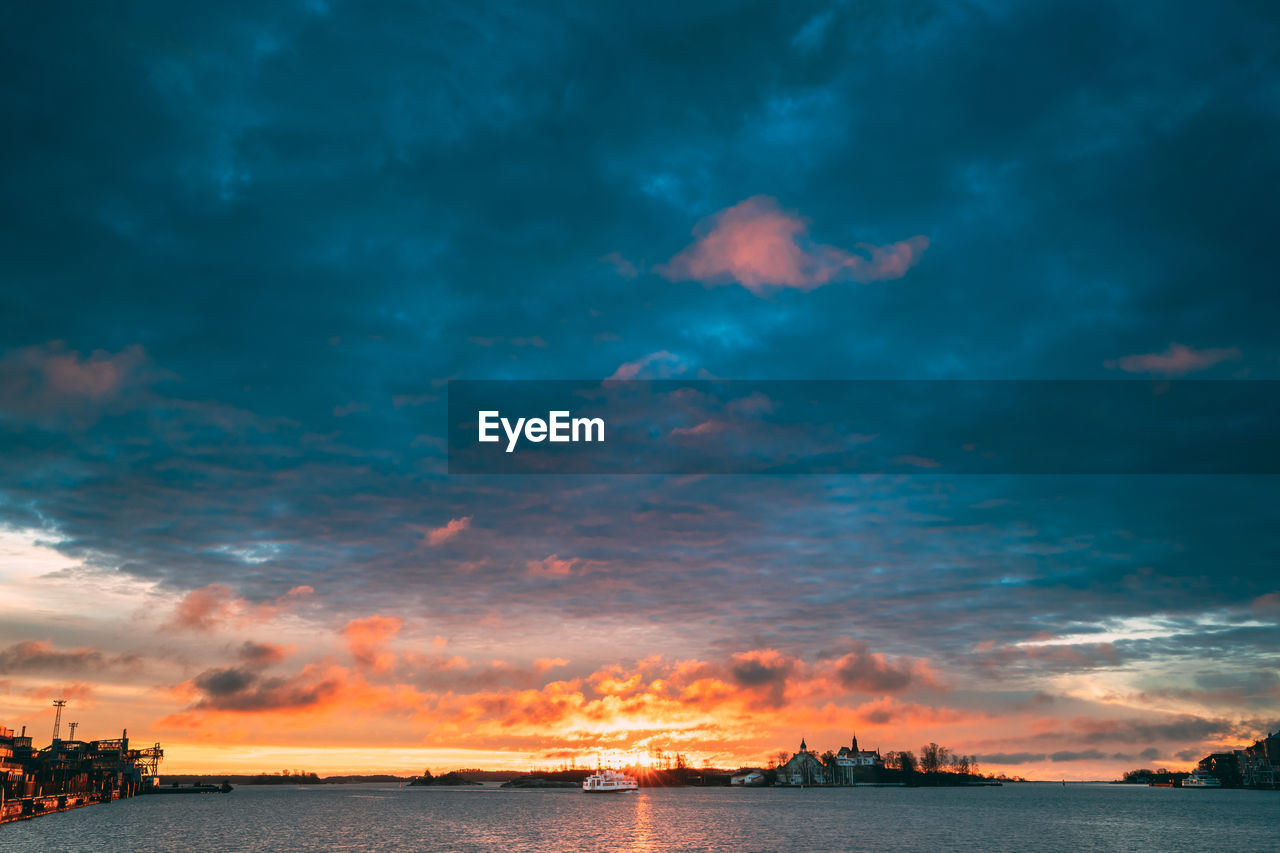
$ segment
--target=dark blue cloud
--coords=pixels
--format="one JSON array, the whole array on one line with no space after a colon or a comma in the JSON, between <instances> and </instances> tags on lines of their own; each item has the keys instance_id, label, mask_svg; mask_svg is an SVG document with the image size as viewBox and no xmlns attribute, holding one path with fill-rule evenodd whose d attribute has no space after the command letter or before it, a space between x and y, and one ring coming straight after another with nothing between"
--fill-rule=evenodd
<instances>
[{"instance_id":1,"label":"dark blue cloud","mask_svg":"<svg viewBox=\"0 0 1280 853\"><path fill-rule=\"evenodd\" d=\"M215 13L159 3L85 9L44 4L15 11L0 37L10 131L0 195L0 335L9 382L73 352L72 367L127 357L129 374L97 394L0 392L0 521L49 531L65 551L181 590L220 581L263 601L305 582L336 612L399 603L463 631L497 608L511 621L601 617L702 625L700 642L818 648L840 634L943 660L984 676L1110 666L1158 655L1274 654L1275 638L1249 627L1254 601L1276 589L1273 478L454 479L443 472L445 378L598 378L655 353L689 373L735 378L1108 378L1108 362L1169 348L1239 351L1198 376L1275 378L1277 294L1269 242L1278 177L1277 16L1264 4L791 4L530 8L435 4L392 10L319 3L221 5ZM698 220L761 193L806 216L814 243L842 247L927 235L931 248L902 279L764 294L667 279L653 270L689 245ZM1025 655L1016 644L1041 635L1083 633L1151 613L1188 621L1167 644L1121 639L1101 654ZM469 530L433 546L422 531L470 515ZM1218 611L1223 633L1207 635L1195 616ZM989 659L967 655L978 638L996 642ZM555 556L568 574L529 569ZM617 252L637 273L601 260Z\"/></svg>"}]
</instances>

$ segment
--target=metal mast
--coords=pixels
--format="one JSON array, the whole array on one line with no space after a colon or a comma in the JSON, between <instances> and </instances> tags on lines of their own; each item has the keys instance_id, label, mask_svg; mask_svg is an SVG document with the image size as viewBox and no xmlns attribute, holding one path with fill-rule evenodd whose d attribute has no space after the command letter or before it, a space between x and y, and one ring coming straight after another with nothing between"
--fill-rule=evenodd
<instances>
[{"instance_id":1,"label":"metal mast","mask_svg":"<svg viewBox=\"0 0 1280 853\"><path fill-rule=\"evenodd\" d=\"M52 739L55 741L59 740L62 709L67 703L67 699L56 699L52 703L56 710Z\"/></svg>"}]
</instances>

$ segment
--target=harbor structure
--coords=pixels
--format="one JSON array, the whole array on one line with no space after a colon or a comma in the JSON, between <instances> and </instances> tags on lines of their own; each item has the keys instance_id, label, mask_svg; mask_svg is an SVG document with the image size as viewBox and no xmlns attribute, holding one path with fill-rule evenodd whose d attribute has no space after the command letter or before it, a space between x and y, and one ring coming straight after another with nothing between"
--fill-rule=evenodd
<instances>
[{"instance_id":1,"label":"harbor structure","mask_svg":"<svg viewBox=\"0 0 1280 853\"><path fill-rule=\"evenodd\" d=\"M0 725L0 823L17 820L96 803L104 803L152 791L158 783L158 765L164 753L159 743L140 749L131 749L126 729L119 738L84 741L53 738L48 746L37 749L24 726L20 733Z\"/></svg>"},{"instance_id":2,"label":"harbor structure","mask_svg":"<svg viewBox=\"0 0 1280 853\"><path fill-rule=\"evenodd\" d=\"M1259 789L1275 789L1280 772L1280 731L1269 734L1248 747L1227 752L1212 753L1198 762L1196 773L1210 776L1217 780L1219 787L1239 787ZM1185 780L1183 786L1189 786Z\"/></svg>"}]
</instances>

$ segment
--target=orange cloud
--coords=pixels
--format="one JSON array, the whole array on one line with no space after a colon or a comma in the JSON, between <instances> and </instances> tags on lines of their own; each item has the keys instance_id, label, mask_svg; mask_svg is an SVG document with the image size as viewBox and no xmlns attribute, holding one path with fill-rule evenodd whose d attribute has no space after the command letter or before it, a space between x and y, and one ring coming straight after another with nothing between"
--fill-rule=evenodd
<instances>
[{"instance_id":1,"label":"orange cloud","mask_svg":"<svg viewBox=\"0 0 1280 853\"><path fill-rule=\"evenodd\" d=\"M430 690L401 682L412 668L408 655L403 666L379 665L379 656L401 627L396 618L374 616L349 622L342 630L358 659L354 669L323 662L310 664L291 675L272 675L261 666L242 663L210 669L168 691L167 698L186 707L154 722L163 730L195 741L334 745L334 730L347 733L342 745L450 750L464 743L467 749L492 752L492 759L476 757L474 766L501 764L510 752L589 762L596 752L679 750L695 761L715 761L726 767L761 761L805 732L813 743L835 746L855 732L900 748L962 731L983 716L882 695L850 704L840 700L835 672L852 661L875 677L895 682L895 673L913 673L921 662L884 657L857 645L841 659L809 663L776 649L751 649L716 660L670 660L656 655L632 663L603 666L586 677L551 681L535 686L492 686L461 691L456 688ZM465 677L494 670L515 671L510 664L496 660L491 667L461 667ZM536 661L533 669L540 673L567 662L553 659Z\"/></svg>"},{"instance_id":2,"label":"orange cloud","mask_svg":"<svg viewBox=\"0 0 1280 853\"><path fill-rule=\"evenodd\" d=\"M774 649L762 649L734 654L731 658L729 670L735 684L764 698L774 706L780 705L785 701L787 680L801 668L801 662Z\"/></svg>"},{"instance_id":3,"label":"orange cloud","mask_svg":"<svg viewBox=\"0 0 1280 853\"><path fill-rule=\"evenodd\" d=\"M388 672L395 663L395 655L386 648L388 641L398 633L404 623L399 617L374 616L349 621L341 631L358 666L369 668L377 672Z\"/></svg>"},{"instance_id":4,"label":"orange cloud","mask_svg":"<svg viewBox=\"0 0 1280 853\"><path fill-rule=\"evenodd\" d=\"M534 661L534 671L538 673L543 673L550 669L566 666L570 663L567 659L556 657L558 658L539 658Z\"/></svg>"},{"instance_id":5,"label":"orange cloud","mask_svg":"<svg viewBox=\"0 0 1280 853\"><path fill-rule=\"evenodd\" d=\"M236 737L260 737L273 732L277 739L312 726L332 731L331 721L334 715L373 713L397 714L422 705L426 698L404 685L384 686L371 685L358 675L345 668L322 663L308 665L294 675L285 677L270 676L246 667L227 667L208 670L172 689L170 696L189 703L185 710L163 716L154 722L155 727L199 739L225 743ZM254 720L251 727L240 722L247 718Z\"/></svg>"},{"instance_id":6,"label":"orange cloud","mask_svg":"<svg viewBox=\"0 0 1280 853\"><path fill-rule=\"evenodd\" d=\"M53 699L66 699L79 708L94 708L94 690L91 685L79 682L75 682L53 687L46 686L27 691L26 695L43 705Z\"/></svg>"},{"instance_id":7,"label":"orange cloud","mask_svg":"<svg viewBox=\"0 0 1280 853\"><path fill-rule=\"evenodd\" d=\"M694 280L711 285L737 282L757 295L773 286L809 290L837 281L848 280L864 282L900 278L917 263L930 242L921 235L882 247L858 242L851 251L812 242L808 237L808 223L794 212L782 210L774 198L755 195L702 221L694 230L695 242L656 270L671 281Z\"/></svg>"}]
</instances>

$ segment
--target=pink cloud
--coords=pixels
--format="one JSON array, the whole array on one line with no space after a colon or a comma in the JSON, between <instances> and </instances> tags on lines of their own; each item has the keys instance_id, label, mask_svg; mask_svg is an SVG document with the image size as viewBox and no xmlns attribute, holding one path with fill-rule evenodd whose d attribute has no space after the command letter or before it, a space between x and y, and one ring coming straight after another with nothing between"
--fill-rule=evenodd
<instances>
[{"instance_id":1,"label":"pink cloud","mask_svg":"<svg viewBox=\"0 0 1280 853\"><path fill-rule=\"evenodd\" d=\"M1165 352L1132 355L1105 362L1105 367L1132 373L1151 373L1167 375L1181 375L1206 369L1225 361L1237 360L1241 358L1241 352L1237 347L1198 350L1181 344L1171 344Z\"/></svg>"},{"instance_id":2,"label":"pink cloud","mask_svg":"<svg viewBox=\"0 0 1280 853\"><path fill-rule=\"evenodd\" d=\"M1251 601L1251 607L1258 611L1280 611L1280 592L1272 592L1259 596Z\"/></svg>"},{"instance_id":3,"label":"pink cloud","mask_svg":"<svg viewBox=\"0 0 1280 853\"><path fill-rule=\"evenodd\" d=\"M208 631L213 629L218 623L232 614L234 595L229 587L219 584L211 584L206 586L192 590L179 602L168 625L172 627L198 631Z\"/></svg>"},{"instance_id":4,"label":"pink cloud","mask_svg":"<svg viewBox=\"0 0 1280 853\"><path fill-rule=\"evenodd\" d=\"M427 534L428 544L435 546L439 545L469 528L473 516L467 516L453 519L443 526L429 530Z\"/></svg>"},{"instance_id":5,"label":"pink cloud","mask_svg":"<svg viewBox=\"0 0 1280 853\"><path fill-rule=\"evenodd\" d=\"M670 280L695 280L711 285L737 282L758 295L770 287L789 287L807 291L842 279L863 282L900 278L917 263L930 242L922 234L884 247L858 242L851 251L813 242L808 237L808 223L794 212L782 210L774 198L755 195L702 221L694 230L695 242L655 270Z\"/></svg>"},{"instance_id":6,"label":"pink cloud","mask_svg":"<svg viewBox=\"0 0 1280 853\"><path fill-rule=\"evenodd\" d=\"M756 391L744 397L733 400L726 407L729 412L740 415L749 416L774 412L775 404L769 397Z\"/></svg>"},{"instance_id":7,"label":"pink cloud","mask_svg":"<svg viewBox=\"0 0 1280 853\"><path fill-rule=\"evenodd\" d=\"M664 378L674 373L682 373L686 368L681 358L664 349L644 356L639 359L621 364L608 379L620 381L633 380L639 377L642 373L656 374L658 378Z\"/></svg>"},{"instance_id":8,"label":"pink cloud","mask_svg":"<svg viewBox=\"0 0 1280 853\"><path fill-rule=\"evenodd\" d=\"M269 621L283 611L293 607L314 593L314 588L306 585L295 586L283 595L271 600L260 602L251 602L235 595L231 588L223 584L211 584L191 590L179 601L170 617L163 626L170 629L203 632L210 632L223 625L240 625L259 624Z\"/></svg>"},{"instance_id":9,"label":"pink cloud","mask_svg":"<svg viewBox=\"0 0 1280 853\"><path fill-rule=\"evenodd\" d=\"M941 466L941 463L931 458L908 454L895 457L892 461L896 464L922 468L936 468Z\"/></svg>"},{"instance_id":10,"label":"pink cloud","mask_svg":"<svg viewBox=\"0 0 1280 853\"><path fill-rule=\"evenodd\" d=\"M671 436L700 436L714 434L725 430L725 424L721 422L708 420L700 423L692 427L682 427L671 429Z\"/></svg>"},{"instance_id":11,"label":"pink cloud","mask_svg":"<svg viewBox=\"0 0 1280 853\"><path fill-rule=\"evenodd\" d=\"M577 558L561 559L555 553L541 560L530 560L526 562L526 567L530 574L535 576L556 577L564 577L572 574L573 570L581 561Z\"/></svg>"},{"instance_id":12,"label":"pink cloud","mask_svg":"<svg viewBox=\"0 0 1280 853\"><path fill-rule=\"evenodd\" d=\"M150 366L143 348L134 345L113 354L98 349L87 356L67 349L62 341L54 341L49 344L8 351L0 359L0 407L31 413L44 413L90 403L101 403L118 397L131 388L141 386L162 376Z\"/></svg>"},{"instance_id":13,"label":"pink cloud","mask_svg":"<svg viewBox=\"0 0 1280 853\"><path fill-rule=\"evenodd\" d=\"M134 347L113 356L100 351L85 359L81 359L78 353L60 354L48 357L44 365L45 379L50 389L60 393L85 396L96 399L116 392L127 374L143 360L140 348Z\"/></svg>"}]
</instances>

